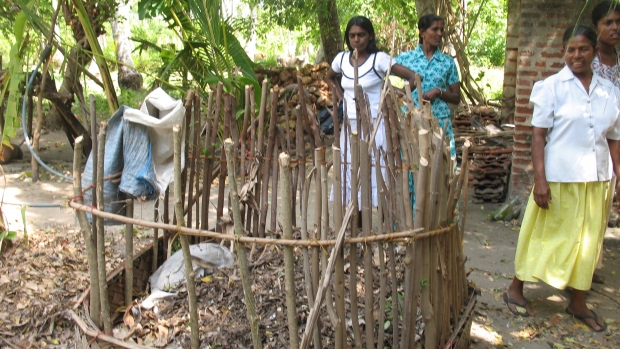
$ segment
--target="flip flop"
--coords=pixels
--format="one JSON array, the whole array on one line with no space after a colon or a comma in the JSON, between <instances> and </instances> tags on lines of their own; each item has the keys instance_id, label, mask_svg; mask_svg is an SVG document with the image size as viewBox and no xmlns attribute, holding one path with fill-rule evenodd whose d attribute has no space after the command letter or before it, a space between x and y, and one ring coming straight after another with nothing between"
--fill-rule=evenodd
<instances>
[{"instance_id":1,"label":"flip flop","mask_svg":"<svg viewBox=\"0 0 620 349\"><path fill-rule=\"evenodd\" d=\"M598 316L595 312L591 310L592 315L588 314L578 314L572 313L567 307L565 310L567 314L571 315L572 316L587 326L591 329L596 332L602 332L606 330L607 328L607 323L603 322L603 324L599 324L598 320ZM594 329L592 325L589 322L585 321L589 319L591 319L602 329L598 330Z\"/></svg>"},{"instance_id":2,"label":"flip flop","mask_svg":"<svg viewBox=\"0 0 620 349\"><path fill-rule=\"evenodd\" d=\"M523 302L519 302L515 300L510 298L507 293L508 292L504 292L503 295L503 299L509 310L513 315L525 317L530 317L530 315L527 311L524 313L519 312L516 308L516 306L514 311L511 309L510 304L524 308L528 307L528 303L529 303L527 299Z\"/></svg>"},{"instance_id":3,"label":"flip flop","mask_svg":"<svg viewBox=\"0 0 620 349\"><path fill-rule=\"evenodd\" d=\"M603 277L595 273L594 272L592 279L592 283L600 284L604 284L605 281Z\"/></svg>"}]
</instances>

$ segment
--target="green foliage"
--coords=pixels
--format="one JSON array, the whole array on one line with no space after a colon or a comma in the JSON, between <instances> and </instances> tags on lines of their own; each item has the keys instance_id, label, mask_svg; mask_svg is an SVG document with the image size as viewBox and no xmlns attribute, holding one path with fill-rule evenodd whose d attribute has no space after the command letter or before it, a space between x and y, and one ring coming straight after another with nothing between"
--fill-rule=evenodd
<instances>
[{"instance_id":1,"label":"green foliage","mask_svg":"<svg viewBox=\"0 0 620 349\"><path fill-rule=\"evenodd\" d=\"M8 73L9 81L4 83L4 87L0 96L0 100L3 100L8 88L8 94L7 105L5 115L5 121L2 130L2 144L11 147L10 138L15 137L17 128L19 128L20 124L18 108L21 95L20 84L23 80L24 74L23 72L22 51L23 46L27 43L26 28L26 17L23 11L16 16L14 26L14 32L15 42L11 48L9 57L10 59L8 66Z\"/></svg>"},{"instance_id":2,"label":"green foliage","mask_svg":"<svg viewBox=\"0 0 620 349\"><path fill-rule=\"evenodd\" d=\"M506 36L507 14L507 5L506 0L486 0L488 1L479 2L474 6L481 7L479 17L473 30L467 46L467 55L470 59L473 65L488 67L500 67L504 65Z\"/></svg>"},{"instance_id":3,"label":"green foliage","mask_svg":"<svg viewBox=\"0 0 620 349\"><path fill-rule=\"evenodd\" d=\"M141 0L138 4L140 18L152 18L157 15L161 15L170 28L175 30L177 35L182 41L183 46L179 49L171 45L161 45L145 40L140 40L139 50L152 49L158 52L163 63L158 72L161 82L169 83L173 78L184 87L188 87L190 77L204 90L210 85L222 80L227 91L236 91L241 95L244 85L249 84L255 85L256 89L260 90L253 71L254 65L235 36L235 29L230 18L222 18L221 0Z\"/></svg>"},{"instance_id":4,"label":"green foliage","mask_svg":"<svg viewBox=\"0 0 620 349\"><path fill-rule=\"evenodd\" d=\"M0 252L2 249L2 244L4 240L13 240L17 235L18 234L14 231L4 231L0 232Z\"/></svg>"}]
</instances>

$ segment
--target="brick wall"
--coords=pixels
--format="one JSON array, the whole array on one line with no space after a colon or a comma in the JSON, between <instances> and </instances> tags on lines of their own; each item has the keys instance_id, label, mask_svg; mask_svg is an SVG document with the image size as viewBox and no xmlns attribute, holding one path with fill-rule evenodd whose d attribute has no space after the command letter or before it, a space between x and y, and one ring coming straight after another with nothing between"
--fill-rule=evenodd
<instances>
[{"instance_id":1,"label":"brick wall","mask_svg":"<svg viewBox=\"0 0 620 349\"><path fill-rule=\"evenodd\" d=\"M513 162L511 177L510 196L519 195L523 198L528 196L533 184L533 170L530 151L532 131L531 118L533 110L529 101L532 87L534 83L556 73L563 68L564 64L562 50L562 37L566 28L577 23L580 13L584 10L583 23L589 24L592 5L587 6L585 10L586 0L567 1L563 0L520 0L520 8L519 33L516 72L514 120L515 128ZM511 52L507 49L507 60Z\"/></svg>"},{"instance_id":2,"label":"brick wall","mask_svg":"<svg viewBox=\"0 0 620 349\"><path fill-rule=\"evenodd\" d=\"M503 98L501 114L502 122L507 123L514 123L515 98L516 92L517 58L518 58L520 22L521 0L508 0L507 3L508 10L505 61L504 70L503 93L502 98Z\"/></svg>"}]
</instances>

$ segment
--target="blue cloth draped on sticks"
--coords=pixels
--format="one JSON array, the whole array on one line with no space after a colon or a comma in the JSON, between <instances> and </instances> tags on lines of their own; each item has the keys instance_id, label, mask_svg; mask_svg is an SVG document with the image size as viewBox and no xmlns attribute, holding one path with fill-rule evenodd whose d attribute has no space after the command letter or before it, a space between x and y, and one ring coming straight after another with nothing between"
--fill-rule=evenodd
<instances>
[{"instance_id":1,"label":"blue cloth draped on sticks","mask_svg":"<svg viewBox=\"0 0 620 349\"><path fill-rule=\"evenodd\" d=\"M121 215L125 215L125 199L132 198L147 201L153 200L164 192L173 179L174 169L173 139L171 135L172 126L176 124L182 125L185 109L181 100L175 100L159 87L147 96L139 110L122 105L107 122L104 162L104 178L110 178L104 181L104 204L103 211ZM92 187L93 157L91 152L82 177L82 187L86 189ZM94 187L84 192L84 203L91 203ZM115 220L106 219L104 224L121 224Z\"/></svg>"},{"instance_id":2,"label":"blue cloth draped on sticks","mask_svg":"<svg viewBox=\"0 0 620 349\"><path fill-rule=\"evenodd\" d=\"M449 86L454 84L460 81L457 68L453 58L442 53L437 49L430 60L425 56L421 45L418 45L416 49L402 53L394 58L397 63L404 66L414 71L420 75L422 79L422 93L438 87L443 91L449 90ZM447 135L450 139L450 153L452 158L456 160L456 150L453 129L450 117L451 111L449 105L440 98L435 98L431 104L431 109L434 117L438 119L440 129L445 129ZM413 176L410 171L409 180L409 185L411 194L411 201L414 214L415 212L416 203L415 194L415 187L413 181ZM418 98L418 91L417 88L412 91L412 96L415 108L420 108Z\"/></svg>"}]
</instances>

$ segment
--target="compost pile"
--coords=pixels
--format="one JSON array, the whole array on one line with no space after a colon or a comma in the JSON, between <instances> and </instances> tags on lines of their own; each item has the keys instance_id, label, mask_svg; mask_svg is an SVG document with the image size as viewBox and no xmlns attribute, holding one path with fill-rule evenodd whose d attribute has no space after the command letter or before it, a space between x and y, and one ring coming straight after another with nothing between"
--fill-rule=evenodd
<instances>
[{"instance_id":1,"label":"compost pile","mask_svg":"<svg viewBox=\"0 0 620 349\"><path fill-rule=\"evenodd\" d=\"M196 284L199 314L200 339L203 346L231 348L246 348L252 346L251 332L244 301L244 296L238 271L235 267L218 270L200 279ZM183 286L177 296L162 300L151 310L141 309L138 301L124 314L123 321L114 329L114 336L119 339L148 346L176 348L190 346L189 316L187 296L187 290ZM285 307L281 304L285 298L283 251L275 246L255 247L251 257L250 270L253 276L252 287L256 301L257 313L260 318L260 331L263 335L265 348L278 348L289 347L289 338ZM304 284L296 281L297 311L300 322L305 323L309 312ZM326 314L320 320L324 346L333 348L334 342L327 342L334 337L334 327ZM300 279L303 274L302 253L301 248L295 248L295 270ZM358 266L358 283L359 305L363 302L364 287L363 266ZM387 317L387 322L383 325L386 330L386 342L391 344L391 319ZM402 255L397 255L397 278L403 278ZM422 323L418 322L416 340L420 340L423 330ZM379 287L378 269L373 268L375 284L375 290ZM350 312L348 288L345 292L347 312ZM391 297L386 304L387 310L391 313ZM363 258L364 251L360 248L359 257ZM351 322L346 324L351 334ZM361 321L362 329L365 324Z\"/></svg>"}]
</instances>

